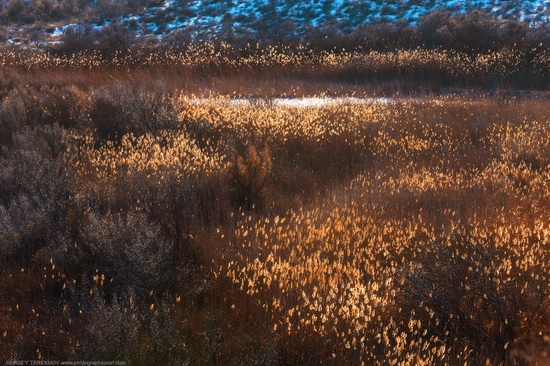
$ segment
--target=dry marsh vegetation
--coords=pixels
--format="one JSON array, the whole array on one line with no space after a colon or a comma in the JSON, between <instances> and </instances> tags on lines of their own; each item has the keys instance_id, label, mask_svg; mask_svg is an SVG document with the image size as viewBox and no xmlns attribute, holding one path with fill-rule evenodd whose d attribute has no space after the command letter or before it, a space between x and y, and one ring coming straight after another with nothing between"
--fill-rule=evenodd
<instances>
[{"instance_id":1,"label":"dry marsh vegetation","mask_svg":"<svg viewBox=\"0 0 550 366\"><path fill-rule=\"evenodd\" d=\"M546 97L487 96L473 99L452 96L338 103L306 107L275 104L268 97L240 103L226 96L195 96L161 85L97 80L86 85L24 85L24 74L3 75L0 109L1 147L0 162L0 359L89 359L122 360L132 364L269 364L462 365L466 364L547 365L550 340L550 103ZM332 66L355 62L352 54L343 54ZM35 73L49 79L47 69Z\"/></svg>"},{"instance_id":2,"label":"dry marsh vegetation","mask_svg":"<svg viewBox=\"0 0 550 366\"><path fill-rule=\"evenodd\" d=\"M541 43L530 49L511 47L475 50L438 47L432 48L424 46L365 49L359 45L349 48L319 49L312 45L271 45L249 44L241 46L223 42L206 41L191 43L180 49L127 44L124 48L105 54L97 50L76 52L66 54L32 49L4 48L0 50L0 67L21 73L30 81L37 77L35 82L42 87L44 83L59 85L61 79L71 76L70 83L78 81L83 85L103 86L106 78L117 80L121 78L127 80L137 72L151 75L152 80L162 79L169 84L179 83L175 88L188 90L198 83L203 87L211 82L214 92L225 94L243 91L241 77L254 80L266 80L266 84L290 80L294 86L298 82L325 84L313 92L319 94L329 83L351 86L373 84L366 90L392 95L398 92L414 93L429 92L439 93L450 88L469 88L546 90L550 78L550 56L547 48ZM216 79L233 81L230 89L213 85ZM267 95L265 89L258 95L265 97L288 91L277 87Z\"/></svg>"}]
</instances>

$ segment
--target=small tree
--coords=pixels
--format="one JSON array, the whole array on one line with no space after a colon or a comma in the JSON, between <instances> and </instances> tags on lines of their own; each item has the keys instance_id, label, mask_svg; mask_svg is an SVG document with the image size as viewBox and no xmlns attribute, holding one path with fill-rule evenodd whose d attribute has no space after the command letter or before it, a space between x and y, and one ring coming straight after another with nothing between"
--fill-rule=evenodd
<instances>
[{"instance_id":1,"label":"small tree","mask_svg":"<svg viewBox=\"0 0 550 366\"><path fill-rule=\"evenodd\" d=\"M60 42L58 49L61 53L68 54L87 51L94 48L95 35L93 30L90 26L86 25L72 25L74 26L69 26L65 29L60 38Z\"/></svg>"},{"instance_id":2,"label":"small tree","mask_svg":"<svg viewBox=\"0 0 550 366\"><path fill-rule=\"evenodd\" d=\"M116 53L126 53L133 41L132 36L125 28L122 24L117 23L105 27L101 30L97 32L97 36L98 48L102 55L109 57L114 55Z\"/></svg>"},{"instance_id":3,"label":"small tree","mask_svg":"<svg viewBox=\"0 0 550 366\"><path fill-rule=\"evenodd\" d=\"M260 150L251 144L248 147L245 153L236 155L234 167L234 174L235 192L237 200L242 204L245 209L250 210L255 205L261 202L262 192L270 175L272 162L270 149L266 146Z\"/></svg>"}]
</instances>

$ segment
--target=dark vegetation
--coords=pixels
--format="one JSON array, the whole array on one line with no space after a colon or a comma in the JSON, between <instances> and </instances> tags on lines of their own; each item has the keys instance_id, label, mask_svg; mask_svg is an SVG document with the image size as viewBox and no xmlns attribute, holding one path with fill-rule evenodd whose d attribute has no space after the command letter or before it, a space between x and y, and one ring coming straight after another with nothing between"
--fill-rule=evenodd
<instances>
[{"instance_id":1,"label":"dark vegetation","mask_svg":"<svg viewBox=\"0 0 550 366\"><path fill-rule=\"evenodd\" d=\"M44 22L53 22L63 20L72 20L76 19L83 20L108 19L135 12L144 8L144 7L159 6L162 2L158 0L126 0L122 1L100 0L96 1L86 0L62 0L58 1L50 0L10 0L8 1L3 1L0 7L0 23L5 24L17 23L20 24L30 24Z\"/></svg>"},{"instance_id":2,"label":"dark vegetation","mask_svg":"<svg viewBox=\"0 0 550 366\"><path fill-rule=\"evenodd\" d=\"M533 54L547 49L550 39L550 31L544 23L533 25L523 21L502 19L480 10L475 10L465 13L455 14L448 10L438 10L421 18L417 25L412 25L403 21L383 21L367 22L349 29L343 24L333 23L307 28L297 34L297 28L286 22L270 26L268 31L259 35L250 32L250 36L222 33L214 37L241 49L246 44L259 42L262 47L269 45L297 46L306 44L315 51L324 50L360 49L366 51L374 50L383 51L398 49L437 48L468 53L482 53L491 51L516 50ZM115 28L107 27L108 31L101 30L97 31L90 27L78 26L69 27L61 39L60 51L71 53L84 50L92 50L102 44L103 37L114 31L125 38L131 38L132 40L118 49L125 49L131 44L140 45L141 37L122 24L115 23ZM184 47L191 41L207 41L212 35L206 37L192 36L183 29L167 35L168 44L171 49L175 47ZM75 34L82 39L74 43ZM150 38L144 39L151 43Z\"/></svg>"}]
</instances>

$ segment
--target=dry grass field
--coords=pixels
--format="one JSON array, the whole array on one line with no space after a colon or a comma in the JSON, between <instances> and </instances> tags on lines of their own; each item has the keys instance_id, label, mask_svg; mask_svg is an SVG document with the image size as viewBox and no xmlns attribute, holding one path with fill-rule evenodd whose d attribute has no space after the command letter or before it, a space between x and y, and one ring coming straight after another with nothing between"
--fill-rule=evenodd
<instances>
[{"instance_id":1,"label":"dry grass field","mask_svg":"<svg viewBox=\"0 0 550 366\"><path fill-rule=\"evenodd\" d=\"M421 47L367 50L357 46L351 49L320 50L311 45L271 45L249 44L239 47L221 41L215 42L210 41L189 44L185 49L135 47L114 51L106 55L98 51L68 53L44 52L36 49L0 48L0 66L12 76L15 72L26 84L58 86L75 85L81 88L99 87L114 82L133 82L146 85L161 81L168 90L182 90L186 93L265 97L310 95L324 93L338 94L347 93L394 95L400 93L420 95L448 93L458 89L462 94L464 89L489 90L496 89L546 91L550 82L550 50L538 46L528 50L508 48L470 52L451 49Z\"/></svg>"},{"instance_id":2,"label":"dry grass field","mask_svg":"<svg viewBox=\"0 0 550 366\"><path fill-rule=\"evenodd\" d=\"M276 65L261 60L248 71L242 57L228 77L193 75L220 67L209 62L196 66L182 65L184 58L145 67L94 65L94 57L79 60L83 65L64 66L64 61L37 61L37 66L0 57L8 67L0 84L0 360L120 360L135 365L547 365L550 359L550 103L546 93L475 92L429 96L422 93L391 99L348 99L314 105L276 103L272 97L364 93L380 88L381 94L403 93L403 80L422 81L431 92L456 79L514 84L515 59L482 55L477 58L422 50L382 54L321 54L298 60L282 52L266 51ZM533 72L532 79L548 80L548 55L536 60L541 68L518 69L517 77ZM367 81L356 87L347 81L359 75ZM308 88L301 90L291 83L293 77ZM219 62L229 69L232 59Z\"/></svg>"}]
</instances>

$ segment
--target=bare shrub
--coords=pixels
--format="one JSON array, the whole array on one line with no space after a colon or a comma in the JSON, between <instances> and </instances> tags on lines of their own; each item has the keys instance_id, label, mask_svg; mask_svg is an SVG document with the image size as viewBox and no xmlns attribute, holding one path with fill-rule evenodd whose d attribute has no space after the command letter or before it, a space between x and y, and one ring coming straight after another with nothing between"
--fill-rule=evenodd
<instances>
[{"instance_id":1,"label":"bare shrub","mask_svg":"<svg viewBox=\"0 0 550 366\"><path fill-rule=\"evenodd\" d=\"M34 127L44 125L52 125L56 124L66 128L76 127L81 121L84 107L78 91L71 87L65 87L57 88L53 87L29 88L26 89L18 87L11 90L2 100L0 106L0 126L4 131L0 138L0 143L10 143L14 133L26 127Z\"/></svg>"},{"instance_id":2,"label":"bare shrub","mask_svg":"<svg viewBox=\"0 0 550 366\"><path fill-rule=\"evenodd\" d=\"M474 342L476 353L472 356L480 362L489 359L496 363L502 363L511 358L511 349L521 349L534 338L542 339L541 335L547 321L548 314L546 310L550 305L547 279L538 278L536 267L522 270L509 262L514 260L516 264L523 259L514 257L514 253L497 243L470 235L457 234L452 235L446 240L421 245L415 248L417 258L411 261L409 269L404 273L405 284L403 288L406 303L418 312L433 311L435 315L424 315L429 318L434 316L441 320L441 326L432 328L440 338L465 337L470 342ZM530 245L537 245L534 237L529 239L534 242ZM425 308L419 307L415 304L425 304Z\"/></svg>"},{"instance_id":3,"label":"bare shrub","mask_svg":"<svg viewBox=\"0 0 550 366\"><path fill-rule=\"evenodd\" d=\"M3 101L6 96L9 95L12 90L18 87L22 82L18 74L12 71L8 72L3 70L0 74L0 101Z\"/></svg>"},{"instance_id":4,"label":"bare shrub","mask_svg":"<svg viewBox=\"0 0 550 366\"><path fill-rule=\"evenodd\" d=\"M92 124L97 128L97 135L102 139L113 139L118 136L119 138L128 133L139 135L148 132L157 132L163 129L178 128L177 117L170 100L167 96L162 84L156 84L153 89L142 87L116 84L110 87L96 90L93 95L93 104L90 112Z\"/></svg>"},{"instance_id":5,"label":"bare shrub","mask_svg":"<svg viewBox=\"0 0 550 366\"><path fill-rule=\"evenodd\" d=\"M66 176L61 156L65 148L65 139L64 132L58 125L38 127L32 130L27 129L14 135L14 146L11 150L5 149L0 157L0 202L2 222L2 229L0 235L4 258L8 258L13 264L28 264L37 250L49 244L51 239L56 236L66 223L67 205L69 194L71 187L70 179Z\"/></svg>"},{"instance_id":6,"label":"bare shrub","mask_svg":"<svg viewBox=\"0 0 550 366\"><path fill-rule=\"evenodd\" d=\"M2 233L0 236L0 247L2 250L2 257L12 265L19 264L28 265L32 257L37 250L47 244L47 232L50 224L49 215L52 211L52 208L25 195L21 195L11 201L9 207L0 206L0 217L2 229Z\"/></svg>"},{"instance_id":7,"label":"bare shrub","mask_svg":"<svg viewBox=\"0 0 550 366\"><path fill-rule=\"evenodd\" d=\"M90 300L90 310L85 315L85 331L89 340L78 349L78 355L96 359L125 361L131 364L177 364L185 365L189 363L189 349L179 341L183 338L178 323L177 313L172 305L164 303L152 304L137 299L133 293L129 292L122 298L108 302L99 295Z\"/></svg>"},{"instance_id":8,"label":"bare shrub","mask_svg":"<svg viewBox=\"0 0 550 366\"><path fill-rule=\"evenodd\" d=\"M94 30L89 25L74 25L66 27L59 40L59 44L56 46L55 51L65 54L74 54L74 53L90 51L95 47L96 35Z\"/></svg>"},{"instance_id":9,"label":"bare shrub","mask_svg":"<svg viewBox=\"0 0 550 366\"><path fill-rule=\"evenodd\" d=\"M97 42L96 49L105 57L112 57L122 55L128 53L129 49L133 42L133 35L127 31L123 24L116 23L107 26L96 32Z\"/></svg>"},{"instance_id":10,"label":"bare shrub","mask_svg":"<svg viewBox=\"0 0 550 366\"><path fill-rule=\"evenodd\" d=\"M166 287L166 281L173 276L174 267L171 259L173 254L173 244L163 236L158 226L149 222L144 214L137 212L132 212L127 214L109 214L102 217L92 213L88 218L87 222L82 229L82 236L83 244L90 255L89 259L95 261L98 267L112 276L120 288L133 288L142 290Z\"/></svg>"},{"instance_id":11,"label":"bare shrub","mask_svg":"<svg viewBox=\"0 0 550 366\"><path fill-rule=\"evenodd\" d=\"M246 210L250 210L254 206L261 205L263 197L263 191L270 176L272 163L272 159L270 150L267 145L260 149L251 144L246 147L245 153L236 153L235 160L233 167L234 194L237 200Z\"/></svg>"}]
</instances>

